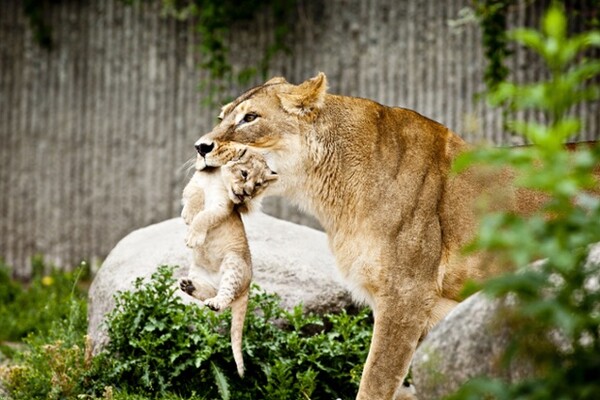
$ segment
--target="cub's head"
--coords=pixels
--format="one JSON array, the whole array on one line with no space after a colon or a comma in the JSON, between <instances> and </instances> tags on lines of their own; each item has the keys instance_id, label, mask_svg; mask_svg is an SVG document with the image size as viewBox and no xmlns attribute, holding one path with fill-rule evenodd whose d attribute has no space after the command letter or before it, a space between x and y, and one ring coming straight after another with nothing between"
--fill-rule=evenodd
<instances>
[{"instance_id":1,"label":"cub's head","mask_svg":"<svg viewBox=\"0 0 600 400\"><path fill-rule=\"evenodd\" d=\"M258 153L248 150L242 153L239 157L234 159L221 167L221 174L224 182L228 190L228 195L234 204L238 204L247 202L251 199L260 196L264 191L267 186L278 178L277 174L269 168L264 158Z\"/></svg>"},{"instance_id":2,"label":"cub's head","mask_svg":"<svg viewBox=\"0 0 600 400\"><path fill-rule=\"evenodd\" d=\"M273 78L262 85L249 90L230 103L224 106L219 117L220 121L211 132L203 136L195 143L200 163L210 167L222 166L240 152L240 145L249 146L264 155L268 154L281 161L302 151L298 146L298 138L314 120L323 106L327 85L325 74L321 73L297 86L289 83L284 78Z\"/></svg>"}]
</instances>

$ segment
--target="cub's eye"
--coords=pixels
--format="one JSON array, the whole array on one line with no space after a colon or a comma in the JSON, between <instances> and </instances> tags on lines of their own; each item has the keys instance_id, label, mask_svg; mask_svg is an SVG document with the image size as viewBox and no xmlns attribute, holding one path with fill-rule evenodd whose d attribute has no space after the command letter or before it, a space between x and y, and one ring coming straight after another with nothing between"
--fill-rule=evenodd
<instances>
[{"instance_id":1,"label":"cub's eye","mask_svg":"<svg viewBox=\"0 0 600 400\"><path fill-rule=\"evenodd\" d=\"M244 179L247 179L248 175L248 172L244 170L243 171L242 169L241 174Z\"/></svg>"},{"instance_id":2,"label":"cub's eye","mask_svg":"<svg viewBox=\"0 0 600 400\"><path fill-rule=\"evenodd\" d=\"M243 118L243 122L248 123L254 121L259 116L255 113L247 113L249 114L245 114Z\"/></svg>"},{"instance_id":3,"label":"cub's eye","mask_svg":"<svg viewBox=\"0 0 600 400\"><path fill-rule=\"evenodd\" d=\"M262 182L256 182L255 185L256 188L258 188L262 186Z\"/></svg>"}]
</instances>

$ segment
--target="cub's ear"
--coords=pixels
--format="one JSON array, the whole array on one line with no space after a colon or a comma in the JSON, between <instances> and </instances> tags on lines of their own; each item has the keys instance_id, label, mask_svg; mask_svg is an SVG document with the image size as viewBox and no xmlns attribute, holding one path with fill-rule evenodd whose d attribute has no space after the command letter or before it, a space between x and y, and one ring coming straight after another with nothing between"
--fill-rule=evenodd
<instances>
[{"instance_id":1,"label":"cub's ear","mask_svg":"<svg viewBox=\"0 0 600 400\"><path fill-rule=\"evenodd\" d=\"M283 107L287 112L301 116L312 116L322 107L327 89L327 80L325 74L320 72L317 76L308 80L297 86L292 86L290 90L278 94Z\"/></svg>"},{"instance_id":2,"label":"cub's ear","mask_svg":"<svg viewBox=\"0 0 600 400\"><path fill-rule=\"evenodd\" d=\"M273 181L278 179L278 174L275 172L271 170L270 171L267 175L266 174L265 181Z\"/></svg>"}]
</instances>

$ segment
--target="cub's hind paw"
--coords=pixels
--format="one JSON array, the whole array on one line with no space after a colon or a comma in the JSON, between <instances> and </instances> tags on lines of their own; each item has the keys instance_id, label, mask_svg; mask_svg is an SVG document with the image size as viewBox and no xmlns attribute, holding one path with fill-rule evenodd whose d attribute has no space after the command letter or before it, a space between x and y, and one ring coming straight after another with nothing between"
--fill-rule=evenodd
<instances>
[{"instance_id":1,"label":"cub's hind paw","mask_svg":"<svg viewBox=\"0 0 600 400\"><path fill-rule=\"evenodd\" d=\"M187 279L180 279L179 284L180 289L189 295L192 296L193 292L196 290L191 280Z\"/></svg>"}]
</instances>

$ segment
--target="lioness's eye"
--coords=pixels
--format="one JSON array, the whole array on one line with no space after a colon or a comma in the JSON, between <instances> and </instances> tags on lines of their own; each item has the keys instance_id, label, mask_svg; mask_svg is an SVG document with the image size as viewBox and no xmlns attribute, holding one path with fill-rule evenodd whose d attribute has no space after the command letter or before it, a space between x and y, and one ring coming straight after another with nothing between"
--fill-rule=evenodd
<instances>
[{"instance_id":1,"label":"lioness's eye","mask_svg":"<svg viewBox=\"0 0 600 400\"><path fill-rule=\"evenodd\" d=\"M243 121L247 123L254 121L259 116L255 113L248 113L243 117Z\"/></svg>"},{"instance_id":2,"label":"lioness's eye","mask_svg":"<svg viewBox=\"0 0 600 400\"><path fill-rule=\"evenodd\" d=\"M248 172L244 170L242 170L241 173L242 176L245 180L248 176Z\"/></svg>"}]
</instances>

